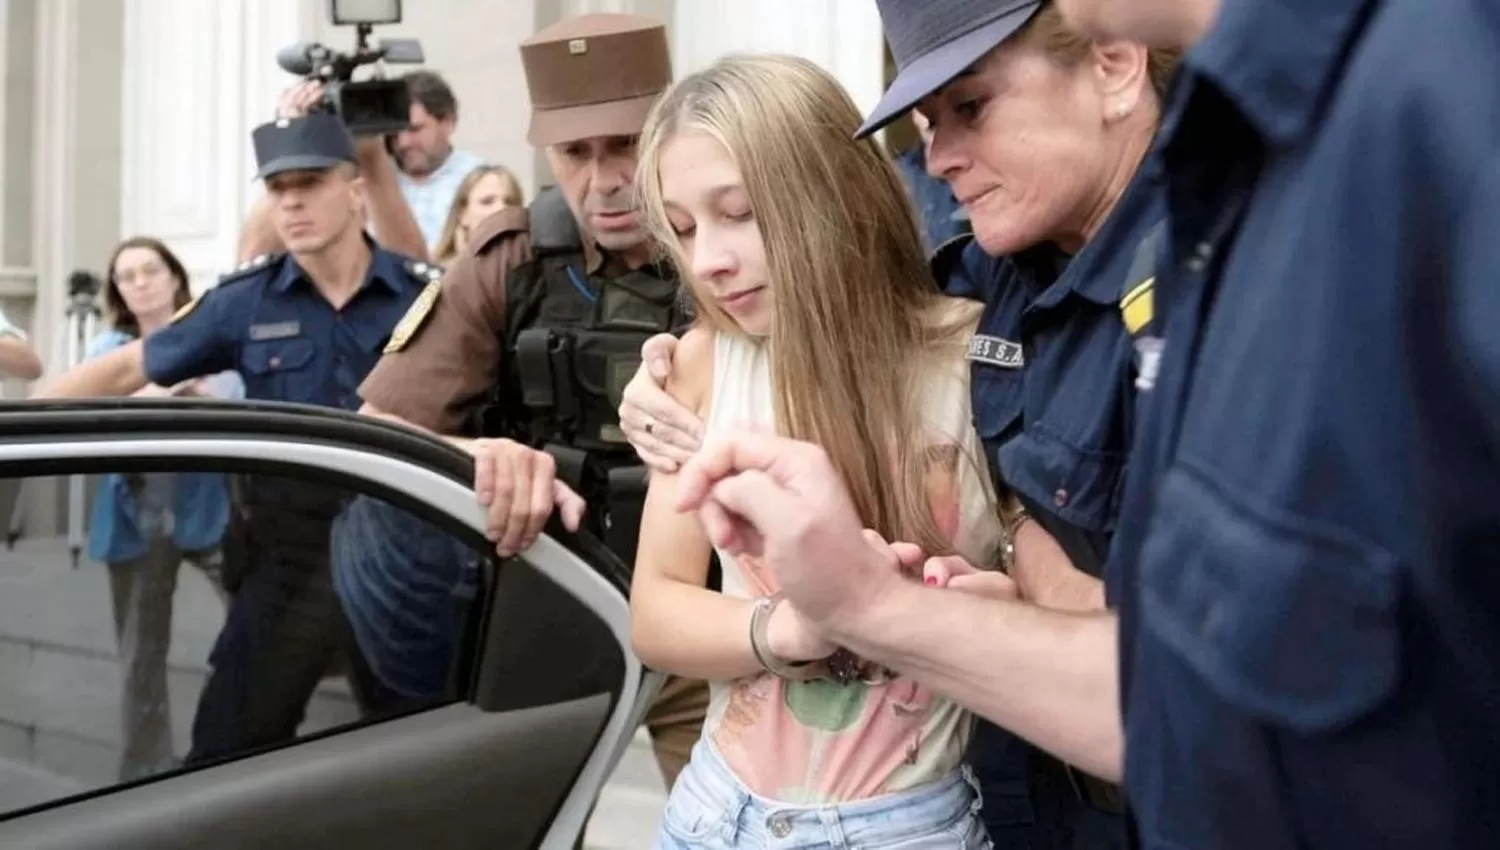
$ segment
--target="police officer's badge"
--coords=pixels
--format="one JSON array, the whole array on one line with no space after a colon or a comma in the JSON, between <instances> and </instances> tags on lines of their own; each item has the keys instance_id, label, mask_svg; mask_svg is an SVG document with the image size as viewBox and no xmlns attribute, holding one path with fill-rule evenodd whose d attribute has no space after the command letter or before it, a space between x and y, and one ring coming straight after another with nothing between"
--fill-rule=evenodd
<instances>
[{"instance_id":1,"label":"police officer's badge","mask_svg":"<svg viewBox=\"0 0 1500 850\"><path fill-rule=\"evenodd\" d=\"M1133 341L1137 356L1137 376L1134 383L1136 388L1144 393L1154 389L1159 371L1161 358L1166 341L1159 337L1144 336Z\"/></svg>"},{"instance_id":2,"label":"police officer's badge","mask_svg":"<svg viewBox=\"0 0 1500 850\"><path fill-rule=\"evenodd\" d=\"M427 284L395 327L385 348L383 353L392 353L401 351L426 321L437 301L441 284L440 279L433 279Z\"/></svg>"}]
</instances>

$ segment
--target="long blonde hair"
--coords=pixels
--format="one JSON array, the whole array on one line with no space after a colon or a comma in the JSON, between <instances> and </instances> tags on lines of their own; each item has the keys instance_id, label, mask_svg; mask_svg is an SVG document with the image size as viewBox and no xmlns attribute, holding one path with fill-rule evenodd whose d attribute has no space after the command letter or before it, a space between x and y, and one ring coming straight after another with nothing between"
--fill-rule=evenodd
<instances>
[{"instance_id":1,"label":"long blonde hair","mask_svg":"<svg viewBox=\"0 0 1500 850\"><path fill-rule=\"evenodd\" d=\"M500 165L490 164L476 167L461 182L451 204L447 218L432 253L435 262L445 265L452 261L460 250L458 240L462 217L471 195L478 184L484 177L492 174L498 177L504 186L503 200L506 206L520 206L524 204L524 193L518 178L508 169Z\"/></svg>"},{"instance_id":2,"label":"long blonde hair","mask_svg":"<svg viewBox=\"0 0 1500 850\"><path fill-rule=\"evenodd\" d=\"M791 55L729 56L675 84L654 107L642 136L637 184L649 231L679 269L690 269L665 212L659 162L664 145L679 132L703 132L723 145L738 166L764 244L774 295L774 316L769 345L777 433L822 445L841 474L866 525L888 538L918 542L931 552L951 551L951 543L934 519L926 485L931 461L921 408L921 385L940 350L950 361L966 327L954 319L931 276L913 210L896 170L874 141L852 139L862 117L837 81L811 62ZM720 332L741 332L711 299L702 299L690 288L699 318Z\"/></svg>"}]
</instances>

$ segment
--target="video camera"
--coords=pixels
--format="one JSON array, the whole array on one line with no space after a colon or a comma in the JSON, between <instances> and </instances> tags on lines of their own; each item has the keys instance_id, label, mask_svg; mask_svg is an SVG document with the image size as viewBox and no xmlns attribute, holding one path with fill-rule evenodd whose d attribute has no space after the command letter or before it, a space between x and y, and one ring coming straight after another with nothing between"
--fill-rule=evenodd
<instances>
[{"instance_id":1,"label":"video camera","mask_svg":"<svg viewBox=\"0 0 1500 850\"><path fill-rule=\"evenodd\" d=\"M398 64L418 64L424 61L422 47L417 39L380 39L376 48L368 47L368 40L375 25L399 23L402 19L401 0L328 0L328 18L333 25L355 25L357 40L353 54L338 52L320 44L303 42L282 48L277 54L278 65L286 71L324 84L324 100L317 109L339 115L352 135L389 135L409 127L410 102L405 80L385 79L377 72L370 80L352 81L352 75L358 67L379 62Z\"/></svg>"}]
</instances>

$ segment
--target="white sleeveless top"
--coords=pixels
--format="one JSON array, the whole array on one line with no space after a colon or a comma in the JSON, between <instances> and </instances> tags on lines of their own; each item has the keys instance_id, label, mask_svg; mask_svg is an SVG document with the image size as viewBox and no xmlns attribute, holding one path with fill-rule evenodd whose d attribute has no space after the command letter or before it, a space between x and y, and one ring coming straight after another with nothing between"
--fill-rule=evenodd
<instances>
[{"instance_id":1,"label":"white sleeveless top","mask_svg":"<svg viewBox=\"0 0 1500 850\"><path fill-rule=\"evenodd\" d=\"M729 682L711 683L711 701L703 733L752 792L777 801L803 805L832 804L904 791L941 778L960 765L973 721L969 713L904 678L878 684L784 681L766 673ZM920 384L925 395L921 403L933 444L954 444L959 448L956 550L977 566L994 566L1002 533L978 438L972 428L965 347L955 347L953 358ZM775 425L768 345L744 337L720 333L716 338L711 405L705 420L706 437L752 427ZM748 599L774 591L774 578L757 563L743 563L719 549L724 595Z\"/></svg>"}]
</instances>

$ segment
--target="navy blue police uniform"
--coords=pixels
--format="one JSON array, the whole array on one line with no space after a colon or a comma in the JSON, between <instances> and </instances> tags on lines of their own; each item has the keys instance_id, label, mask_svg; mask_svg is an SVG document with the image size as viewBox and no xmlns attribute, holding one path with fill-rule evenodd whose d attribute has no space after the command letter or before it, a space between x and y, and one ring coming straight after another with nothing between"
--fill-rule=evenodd
<instances>
[{"instance_id":1,"label":"navy blue police uniform","mask_svg":"<svg viewBox=\"0 0 1500 850\"><path fill-rule=\"evenodd\" d=\"M1212 29L1190 55L1161 135L1170 263L1162 267L1152 319L1141 328L1142 417L1124 518L1115 542L1128 788L1145 848L1474 848L1494 846L1500 831L1500 533L1500 286L1500 10L1491 2L1410 0L1226 0Z\"/></svg>"},{"instance_id":2,"label":"navy blue police uniform","mask_svg":"<svg viewBox=\"0 0 1500 850\"><path fill-rule=\"evenodd\" d=\"M980 300L986 304L969 353L974 419L992 474L1056 540L1079 570L1101 579L1119 514L1135 420L1134 351L1127 325L1150 299L1160 241L1161 206L1144 170L1130 185L1098 234L1073 258L1046 244L1005 258L989 257L969 235L948 242L934 255L934 273L950 295ZM1104 848L1128 846L1125 804L1118 788L1065 765L995 725L983 721L977 729L968 755L984 790L984 817L997 846Z\"/></svg>"},{"instance_id":3,"label":"navy blue police uniform","mask_svg":"<svg viewBox=\"0 0 1500 850\"><path fill-rule=\"evenodd\" d=\"M340 505L339 496L312 485L252 476L241 478L232 530L241 559L225 624L209 659L213 669L203 692L195 720L190 761L212 758L293 737L311 693L337 655L352 643L331 587L327 562L329 526ZM232 369L243 377L247 399L296 403L353 410L359 407L358 385L378 360L392 330L422 290L437 276L435 269L370 244L370 264L364 283L348 302L337 309L321 295L292 255L260 255L179 312L170 325L144 340L145 373L152 382L166 387L190 378ZM262 178L294 170L318 170L355 161L353 142L337 117L316 115L261 126L253 135Z\"/></svg>"}]
</instances>

